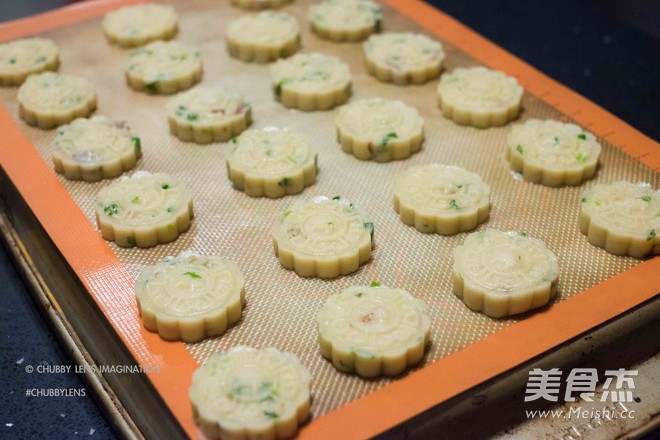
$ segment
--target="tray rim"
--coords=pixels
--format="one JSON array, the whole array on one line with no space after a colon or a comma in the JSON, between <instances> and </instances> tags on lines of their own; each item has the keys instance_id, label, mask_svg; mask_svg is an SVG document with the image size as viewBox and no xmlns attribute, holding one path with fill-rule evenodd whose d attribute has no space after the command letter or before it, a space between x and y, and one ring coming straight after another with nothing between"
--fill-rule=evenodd
<instances>
[{"instance_id":1,"label":"tray rim","mask_svg":"<svg viewBox=\"0 0 660 440\"><path fill-rule=\"evenodd\" d=\"M348 438L373 436L559 345L657 295L660 288L653 275L660 273L660 257L655 257L546 310L496 333L384 387L316 419L301 429L299 438L340 437ZM126 326L114 315L109 293L132 296L133 280L104 240L100 237L6 110L1 108L0 124L5 130L5 144L15 147L0 149L0 164L87 289L140 364L161 366L161 373L147 375L190 437L199 436L187 399L181 399L181 390L189 387L191 374L198 365L182 344L165 342L142 327ZM380 0L491 68L497 68L517 77L528 92L573 118L630 155L655 170L660 169L660 149L656 142L585 98L553 80L437 9L419 0ZM110 10L146 0L93 0L34 16L0 24L0 42L45 31L99 16ZM68 213L58 218L51 215L54 209ZM479 362L486 354L489 360L488 366ZM478 366L466 372L465 365ZM591 306L591 314L585 314L586 306Z\"/></svg>"}]
</instances>

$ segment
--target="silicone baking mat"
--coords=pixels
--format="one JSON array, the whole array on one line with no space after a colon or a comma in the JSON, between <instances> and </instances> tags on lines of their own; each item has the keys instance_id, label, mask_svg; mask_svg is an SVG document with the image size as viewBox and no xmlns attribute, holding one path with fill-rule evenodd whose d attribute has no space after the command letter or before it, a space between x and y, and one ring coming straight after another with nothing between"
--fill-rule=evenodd
<instances>
[{"instance_id":1,"label":"silicone baking mat","mask_svg":"<svg viewBox=\"0 0 660 440\"><path fill-rule=\"evenodd\" d=\"M320 150L318 182L302 194L276 200L251 198L231 188L224 162L225 144L199 145L181 142L169 134L164 106L170 98L135 92L125 84L122 67L128 51L109 45L102 36L100 14L133 1L95 1L0 27L0 41L35 32L57 41L61 48L61 71L92 79L98 90L98 114L127 122L142 141L144 155L136 169L169 173L189 184L196 212L191 230L172 243L148 249L124 249L102 240L96 231L93 205L97 192L110 182L72 182L52 172L51 145L56 133L27 126L17 115L16 88L0 88L0 98L6 110L0 120L8 136L0 154L1 164L141 365L162 365L161 372L149 376L189 435L200 435L193 424L187 394L191 372L211 354L240 344L258 347L272 346L295 353L312 372L313 420L302 430L303 435L371 436L574 336L653 296L658 290L659 258L643 262L611 255L590 245L577 228L580 193L597 183L621 180L646 181L658 188L660 159L657 144L420 1L391 0L384 2L384 31L418 31L442 40L447 55L443 69L486 64L516 77L526 89L520 119L549 118L577 122L596 134L603 147L600 170L594 179L578 187L550 188L528 183L511 173L504 157L505 139L511 125L483 130L458 126L442 117L435 99L436 80L421 86L398 86L380 82L367 74L360 43L333 43L319 39L309 31L306 16L309 1L299 0L283 8L301 22L303 51L317 51L339 57L349 64L353 75L353 99L376 96L400 100L418 109L424 118L426 138L422 151L407 160L383 164L361 161L342 152L335 138L335 111L307 113L283 108L273 99L267 65L247 64L228 57L222 32L228 22L246 13L224 1L199 0L173 3L180 16L179 40L200 46L206 71L201 85L225 85L242 92L253 107L253 127L287 127L306 136ZM495 320L469 310L451 292L451 252L467 234L448 237L422 234L400 222L392 206L392 176L412 165L435 162L457 165L480 174L491 187L491 216L480 229L521 230L542 240L558 255L561 270L558 295L548 308L513 318ZM373 282L406 289L428 305L432 319L431 346L422 364L413 373L394 379L365 380L338 372L319 355L314 316L326 297L351 285ZM183 251L218 254L236 261L246 277L247 304L240 322L223 335L197 344L167 343L141 327L132 290L133 282L144 266ZM355 274L330 281L301 278L281 267L273 251L270 230L276 215L298 199L317 195L344 196L370 214L376 227L373 259Z\"/></svg>"}]
</instances>

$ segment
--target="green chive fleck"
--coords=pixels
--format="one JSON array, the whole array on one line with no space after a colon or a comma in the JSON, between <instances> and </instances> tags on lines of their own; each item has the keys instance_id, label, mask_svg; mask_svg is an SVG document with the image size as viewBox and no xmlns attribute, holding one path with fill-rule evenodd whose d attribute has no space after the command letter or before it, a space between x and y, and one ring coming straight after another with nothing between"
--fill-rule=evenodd
<instances>
[{"instance_id":1,"label":"green chive fleck","mask_svg":"<svg viewBox=\"0 0 660 440\"><path fill-rule=\"evenodd\" d=\"M520 144L516 146L516 151L520 154L522 155L523 153L523 149L522 144L521 146Z\"/></svg>"},{"instance_id":2,"label":"green chive fleck","mask_svg":"<svg viewBox=\"0 0 660 440\"><path fill-rule=\"evenodd\" d=\"M118 214L118 205L113 203L104 207L104 211L108 216L112 216L113 215Z\"/></svg>"},{"instance_id":3,"label":"green chive fleck","mask_svg":"<svg viewBox=\"0 0 660 440\"><path fill-rule=\"evenodd\" d=\"M601 202L597 200L595 200L594 203L596 206L601 206Z\"/></svg>"},{"instance_id":4,"label":"green chive fleck","mask_svg":"<svg viewBox=\"0 0 660 440\"><path fill-rule=\"evenodd\" d=\"M269 411L265 411L264 409L263 413L267 418L272 419L276 419L280 416L275 412Z\"/></svg>"},{"instance_id":5,"label":"green chive fleck","mask_svg":"<svg viewBox=\"0 0 660 440\"><path fill-rule=\"evenodd\" d=\"M584 196L581 200L582 203L586 203L587 202L587 198L585 197Z\"/></svg>"},{"instance_id":6,"label":"green chive fleck","mask_svg":"<svg viewBox=\"0 0 660 440\"><path fill-rule=\"evenodd\" d=\"M382 27L382 20L378 19L376 19L374 29L375 32L378 33L381 31Z\"/></svg>"},{"instance_id":7,"label":"green chive fleck","mask_svg":"<svg viewBox=\"0 0 660 440\"><path fill-rule=\"evenodd\" d=\"M583 154L581 152L577 154L576 159L578 162L583 163L587 161L588 159L588 157Z\"/></svg>"},{"instance_id":8,"label":"green chive fleck","mask_svg":"<svg viewBox=\"0 0 660 440\"><path fill-rule=\"evenodd\" d=\"M646 202L651 202L652 199L650 195L645 195L641 197L641 201L642 200Z\"/></svg>"},{"instance_id":9,"label":"green chive fleck","mask_svg":"<svg viewBox=\"0 0 660 440\"><path fill-rule=\"evenodd\" d=\"M362 297L364 293L363 292L359 292L354 295L357 297Z\"/></svg>"},{"instance_id":10,"label":"green chive fleck","mask_svg":"<svg viewBox=\"0 0 660 440\"><path fill-rule=\"evenodd\" d=\"M291 213L291 211L289 210L282 213L284 214L281 214L285 217L288 217Z\"/></svg>"},{"instance_id":11,"label":"green chive fleck","mask_svg":"<svg viewBox=\"0 0 660 440\"><path fill-rule=\"evenodd\" d=\"M393 139L399 138L398 137L397 133L393 132L390 132L384 136L380 143L381 146L387 146L389 142Z\"/></svg>"},{"instance_id":12,"label":"green chive fleck","mask_svg":"<svg viewBox=\"0 0 660 440\"><path fill-rule=\"evenodd\" d=\"M174 211L174 208L172 207L168 207L167 209L167 213L168 212L170 213Z\"/></svg>"},{"instance_id":13,"label":"green chive fleck","mask_svg":"<svg viewBox=\"0 0 660 440\"><path fill-rule=\"evenodd\" d=\"M231 141L233 144L237 144L237 137L233 137L231 140Z\"/></svg>"},{"instance_id":14,"label":"green chive fleck","mask_svg":"<svg viewBox=\"0 0 660 440\"><path fill-rule=\"evenodd\" d=\"M290 178L286 178L286 177L284 178L278 182L278 186L282 187L289 186L292 184L292 180Z\"/></svg>"},{"instance_id":15,"label":"green chive fleck","mask_svg":"<svg viewBox=\"0 0 660 440\"><path fill-rule=\"evenodd\" d=\"M451 199L449 203L449 206L454 209L460 209L460 208L457 204L456 200L455 199Z\"/></svg>"},{"instance_id":16,"label":"green chive fleck","mask_svg":"<svg viewBox=\"0 0 660 440\"><path fill-rule=\"evenodd\" d=\"M41 56L37 58L35 62L38 63L42 63L46 61L46 57L45 56Z\"/></svg>"},{"instance_id":17,"label":"green chive fleck","mask_svg":"<svg viewBox=\"0 0 660 440\"><path fill-rule=\"evenodd\" d=\"M382 285L378 282L375 282L375 281L371 283L370 286L371 287L378 287Z\"/></svg>"},{"instance_id":18,"label":"green chive fleck","mask_svg":"<svg viewBox=\"0 0 660 440\"><path fill-rule=\"evenodd\" d=\"M374 226L373 222L368 222L364 223L364 229L369 229L373 230L374 228Z\"/></svg>"},{"instance_id":19,"label":"green chive fleck","mask_svg":"<svg viewBox=\"0 0 660 440\"><path fill-rule=\"evenodd\" d=\"M11 58L10 60L9 58L9 63L11 64L15 64L17 60L15 58Z\"/></svg>"},{"instance_id":20,"label":"green chive fleck","mask_svg":"<svg viewBox=\"0 0 660 440\"><path fill-rule=\"evenodd\" d=\"M136 246L136 241L134 236L128 236L127 238L127 242L130 247L132 247Z\"/></svg>"},{"instance_id":21,"label":"green chive fleck","mask_svg":"<svg viewBox=\"0 0 660 440\"><path fill-rule=\"evenodd\" d=\"M131 203L135 204L140 202L140 200L139 196L136 196L132 198Z\"/></svg>"},{"instance_id":22,"label":"green chive fleck","mask_svg":"<svg viewBox=\"0 0 660 440\"><path fill-rule=\"evenodd\" d=\"M655 229L652 229L647 236L647 241L651 241L652 240L656 237L656 233Z\"/></svg>"},{"instance_id":23,"label":"green chive fleck","mask_svg":"<svg viewBox=\"0 0 660 440\"><path fill-rule=\"evenodd\" d=\"M189 121L195 121L199 119L199 115L196 113L191 113L187 115L186 119Z\"/></svg>"},{"instance_id":24,"label":"green chive fleck","mask_svg":"<svg viewBox=\"0 0 660 440\"><path fill-rule=\"evenodd\" d=\"M582 140L586 140L586 134L584 133L582 133L577 136L577 137Z\"/></svg>"},{"instance_id":25,"label":"green chive fleck","mask_svg":"<svg viewBox=\"0 0 660 440\"><path fill-rule=\"evenodd\" d=\"M157 92L157 82L152 82L145 85L145 89L150 93L152 94L156 94Z\"/></svg>"},{"instance_id":26,"label":"green chive fleck","mask_svg":"<svg viewBox=\"0 0 660 440\"><path fill-rule=\"evenodd\" d=\"M161 188L164 190L166 190L170 188L170 185L168 184L165 184L161 185Z\"/></svg>"},{"instance_id":27,"label":"green chive fleck","mask_svg":"<svg viewBox=\"0 0 660 440\"><path fill-rule=\"evenodd\" d=\"M184 275L188 275L189 276L193 279L201 279L201 276L195 272L185 272Z\"/></svg>"},{"instance_id":28,"label":"green chive fleck","mask_svg":"<svg viewBox=\"0 0 660 440\"><path fill-rule=\"evenodd\" d=\"M282 93L282 87L286 84L293 82L295 80L292 78L285 78L281 80L275 85L274 91L275 95L279 97Z\"/></svg>"},{"instance_id":29,"label":"green chive fleck","mask_svg":"<svg viewBox=\"0 0 660 440\"><path fill-rule=\"evenodd\" d=\"M337 200L337 201L341 199L341 198L340 196L336 196L331 199L336 200Z\"/></svg>"},{"instance_id":30,"label":"green chive fleck","mask_svg":"<svg viewBox=\"0 0 660 440\"><path fill-rule=\"evenodd\" d=\"M141 152L141 139L138 137L132 137L131 139L134 145L135 150L139 152Z\"/></svg>"}]
</instances>

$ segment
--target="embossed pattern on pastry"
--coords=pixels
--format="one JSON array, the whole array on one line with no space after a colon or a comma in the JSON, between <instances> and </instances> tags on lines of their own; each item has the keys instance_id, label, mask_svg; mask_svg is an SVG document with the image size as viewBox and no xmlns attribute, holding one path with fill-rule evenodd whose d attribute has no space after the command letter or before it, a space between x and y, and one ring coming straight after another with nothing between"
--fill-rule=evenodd
<instances>
[{"instance_id":1,"label":"embossed pattern on pastry","mask_svg":"<svg viewBox=\"0 0 660 440\"><path fill-rule=\"evenodd\" d=\"M185 142L194 142L200 144L205 144L213 142L225 142L242 133L251 123L251 105L245 101L243 95L233 90L223 87L197 87L189 91L179 94L170 100L166 106L170 132Z\"/></svg>"},{"instance_id":2,"label":"embossed pattern on pastry","mask_svg":"<svg viewBox=\"0 0 660 440\"><path fill-rule=\"evenodd\" d=\"M421 145L424 137L423 126L423 120L417 110L404 104L400 101L394 101L381 98L367 98L354 101L340 108L335 121L338 139L344 152L355 155L358 159L382 162L405 159L421 149Z\"/></svg>"},{"instance_id":3,"label":"embossed pattern on pastry","mask_svg":"<svg viewBox=\"0 0 660 440\"><path fill-rule=\"evenodd\" d=\"M458 68L451 72L442 75L437 89L440 107L444 116L461 125L470 125L480 128L504 125L509 121L516 118L520 110L520 103L523 93L523 89L513 77L506 76L503 72L488 69L484 67L476 67L472 68Z\"/></svg>"},{"instance_id":4,"label":"embossed pattern on pastry","mask_svg":"<svg viewBox=\"0 0 660 440\"><path fill-rule=\"evenodd\" d=\"M579 226L581 232L586 235L591 244L603 248L608 252L617 255L627 255L637 258L660 254L660 190L655 190L647 183L634 183L623 181L614 183L598 184L582 193Z\"/></svg>"},{"instance_id":5,"label":"embossed pattern on pastry","mask_svg":"<svg viewBox=\"0 0 660 440\"><path fill-rule=\"evenodd\" d=\"M364 44L364 51L368 72L380 80L401 85L411 84L421 84L435 78L439 75L445 55L441 43L423 35L411 33L390 33L372 35Z\"/></svg>"},{"instance_id":6,"label":"embossed pattern on pastry","mask_svg":"<svg viewBox=\"0 0 660 440\"><path fill-rule=\"evenodd\" d=\"M423 358L425 347L430 341L430 327L431 321L425 305L405 290L385 287L373 282L372 286L353 286L329 297L318 313L317 319L320 349L323 356L331 361L338 370L370 378L384 375L391 376L400 374L409 367L418 364Z\"/></svg>"},{"instance_id":7,"label":"embossed pattern on pastry","mask_svg":"<svg viewBox=\"0 0 660 440\"><path fill-rule=\"evenodd\" d=\"M295 55L287 59L282 59L273 64L270 69L274 95L286 108L297 108L304 111L327 110L344 103L348 100L351 92L351 76L348 66L338 58L318 53L306 53Z\"/></svg>"},{"instance_id":8,"label":"embossed pattern on pastry","mask_svg":"<svg viewBox=\"0 0 660 440\"><path fill-rule=\"evenodd\" d=\"M306 367L302 365L295 355L289 352L281 352L273 348L256 349L239 345L226 352L213 354L193 374L189 395L193 408L193 418L207 437L215 439L284 439L293 437L302 423L309 417L311 376Z\"/></svg>"},{"instance_id":9,"label":"embossed pattern on pastry","mask_svg":"<svg viewBox=\"0 0 660 440\"><path fill-rule=\"evenodd\" d=\"M155 41L139 48L132 50L126 63L125 72L126 80L129 86L136 90L152 94L172 94L189 88L201 80L203 73L201 54L197 47L177 41Z\"/></svg>"},{"instance_id":10,"label":"embossed pattern on pastry","mask_svg":"<svg viewBox=\"0 0 660 440\"><path fill-rule=\"evenodd\" d=\"M541 120L533 119L512 128L507 138L507 146L506 155L513 170L522 174L525 180L553 187L568 185L577 185L591 178L595 173L601 151L601 147L594 135L571 123L564 123L553 120Z\"/></svg>"},{"instance_id":11,"label":"embossed pattern on pastry","mask_svg":"<svg viewBox=\"0 0 660 440\"><path fill-rule=\"evenodd\" d=\"M59 65L59 48L52 40L43 38L27 38L8 42L0 45L0 86L9 86L22 84L29 75L46 71L56 71Z\"/></svg>"},{"instance_id":12,"label":"embossed pattern on pastry","mask_svg":"<svg viewBox=\"0 0 660 440\"><path fill-rule=\"evenodd\" d=\"M106 14L103 20L102 25L105 35L109 42L122 47L134 47L143 45L156 40L168 40L176 36L178 17L173 7L155 3L144 4L124 7Z\"/></svg>"},{"instance_id":13,"label":"embossed pattern on pastry","mask_svg":"<svg viewBox=\"0 0 660 440\"><path fill-rule=\"evenodd\" d=\"M295 18L285 12L271 11L263 11L255 14L244 16L231 22L226 29L225 36L228 50L231 56L246 62L264 63L287 57L298 51L301 45L300 36L300 28Z\"/></svg>"},{"instance_id":14,"label":"embossed pattern on pastry","mask_svg":"<svg viewBox=\"0 0 660 440\"><path fill-rule=\"evenodd\" d=\"M502 232L491 228L484 231L471 233L466 238L463 244L454 249L453 277L453 292L471 309L496 318L519 314L546 305L556 292L559 269L557 257L545 245L542 241L519 232Z\"/></svg>"},{"instance_id":15,"label":"embossed pattern on pastry","mask_svg":"<svg viewBox=\"0 0 660 440\"><path fill-rule=\"evenodd\" d=\"M177 257L168 257L144 269L136 282L135 289L138 308L145 327L152 332L157 332L165 340L180 340L190 343L198 342L206 338L223 334L229 326L239 321L245 301L245 282L242 274L234 262L215 256L206 256L191 254L183 254Z\"/></svg>"},{"instance_id":16,"label":"embossed pattern on pastry","mask_svg":"<svg viewBox=\"0 0 660 440\"><path fill-rule=\"evenodd\" d=\"M439 164L413 166L398 174L395 179L394 192L394 208L403 223L414 227L421 232L449 235L474 229L488 217L490 188L478 175L458 167Z\"/></svg>"},{"instance_id":17,"label":"embossed pattern on pastry","mask_svg":"<svg viewBox=\"0 0 660 440\"><path fill-rule=\"evenodd\" d=\"M86 79L76 76L47 71L39 74L30 75L26 81L22 84L18 91L19 114L29 125L33 125L43 129L47 129L68 123L77 118L89 116L96 108L96 92L94 86Z\"/></svg>"},{"instance_id":18,"label":"embossed pattern on pastry","mask_svg":"<svg viewBox=\"0 0 660 440\"><path fill-rule=\"evenodd\" d=\"M134 168L137 161L141 156L141 141L139 137L132 135L129 128L124 121L115 123L104 116L95 116L89 119L80 118L58 129L53 148L53 159L55 170L71 180L97 181L103 179L118 177L124 172Z\"/></svg>"},{"instance_id":19,"label":"embossed pattern on pastry","mask_svg":"<svg viewBox=\"0 0 660 440\"><path fill-rule=\"evenodd\" d=\"M298 201L292 207L278 215L273 228L273 240L275 251L282 266L289 270L294 270L298 275L306 277L333 278L358 271L360 265L370 260L373 243L373 235L374 225L349 201L339 196L330 199L322 196L307 200Z\"/></svg>"},{"instance_id":20,"label":"embossed pattern on pastry","mask_svg":"<svg viewBox=\"0 0 660 440\"><path fill-rule=\"evenodd\" d=\"M381 6L372 0L323 0L311 5L308 14L313 32L325 39L336 41L359 41L380 30L382 18Z\"/></svg>"},{"instance_id":21,"label":"embossed pattern on pastry","mask_svg":"<svg viewBox=\"0 0 660 440\"><path fill-rule=\"evenodd\" d=\"M180 181L164 173L151 174L144 172L137 172L131 177L124 177L101 189L98 195L95 207L96 219L102 235L106 240L115 241L117 245L124 247L149 247L173 241L182 233L189 229L193 213L192 199L188 188Z\"/></svg>"},{"instance_id":22,"label":"embossed pattern on pastry","mask_svg":"<svg viewBox=\"0 0 660 440\"><path fill-rule=\"evenodd\" d=\"M228 175L234 187L253 197L264 197L276 198L302 192L305 187L313 185L316 181L317 165L317 155L316 150L302 135L273 127L268 127L262 130L252 129L247 131L237 138L233 139L228 148L226 155Z\"/></svg>"}]
</instances>

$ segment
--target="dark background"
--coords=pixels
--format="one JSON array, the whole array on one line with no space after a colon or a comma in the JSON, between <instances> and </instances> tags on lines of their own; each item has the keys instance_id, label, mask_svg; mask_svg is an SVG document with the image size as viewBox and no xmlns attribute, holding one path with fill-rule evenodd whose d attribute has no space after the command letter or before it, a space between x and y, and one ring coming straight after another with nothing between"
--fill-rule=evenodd
<instances>
[{"instance_id":1,"label":"dark background","mask_svg":"<svg viewBox=\"0 0 660 440\"><path fill-rule=\"evenodd\" d=\"M478 0L430 0L431 3L551 77L583 95L657 141L660 137L660 0L541 0L531 1L509 0L496 1ZM114 433L88 391L86 397L54 398L25 396L25 388L85 388L77 374L27 374L24 366L44 364L71 365L60 347L15 269L4 247L0 247L0 438L47 438L52 439L86 437L112 438ZM71 3L63 0L0 0L0 22L33 14Z\"/></svg>"}]
</instances>

